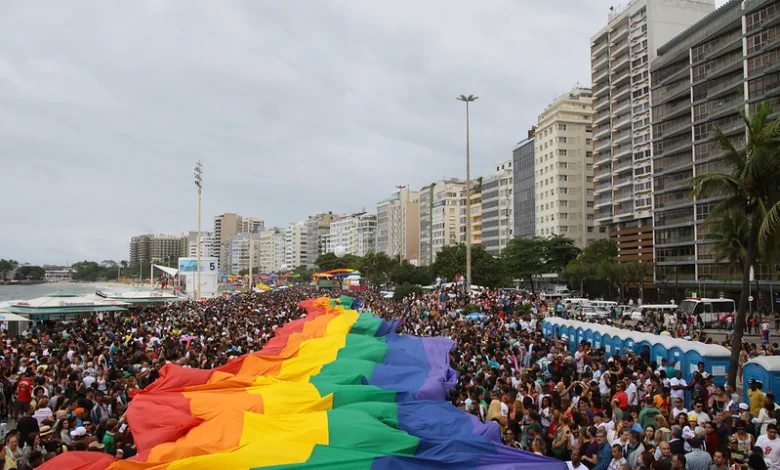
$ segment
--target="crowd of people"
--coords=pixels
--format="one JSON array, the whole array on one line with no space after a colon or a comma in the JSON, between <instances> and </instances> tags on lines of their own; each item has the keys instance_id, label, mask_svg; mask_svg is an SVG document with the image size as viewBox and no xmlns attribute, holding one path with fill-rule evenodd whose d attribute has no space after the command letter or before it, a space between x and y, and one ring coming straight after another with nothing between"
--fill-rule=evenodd
<instances>
[{"instance_id":1,"label":"crowd of people","mask_svg":"<svg viewBox=\"0 0 780 470\"><path fill-rule=\"evenodd\" d=\"M717 386L702 366L689 385L676 364L658 364L641 355L612 356L583 343L573 355L562 340L541 335L542 317L556 313L555 305L532 294L515 291L491 290L470 293L444 287L396 302L371 291L348 293L359 300L359 309L387 318L402 318L402 333L424 336L447 336L458 344L451 352L451 364L460 374L450 397L454 405L484 421L497 421L507 445L567 461L573 470L626 470L625 466L647 470L703 470L732 468L780 470L780 440L776 436L776 414L773 394L763 394L756 382L745 404L729 386ZM67 324L37 324L15 337L3 336L0 354L0 415L4 424L0 460L4 469L31 469L61 453L74 450L105 452L124 460L136 454L133 437L124 417L134 392L153 382L166 362L196 368L215 368L238 356L261 349L280 326L305 314L297 305L308 297L327 295L307 285L275 292L231 295L202 302L180 302L119 314L100 314ZM483 314L476 322L465 318L476 308Z\"/></svg>"}]
</instances>

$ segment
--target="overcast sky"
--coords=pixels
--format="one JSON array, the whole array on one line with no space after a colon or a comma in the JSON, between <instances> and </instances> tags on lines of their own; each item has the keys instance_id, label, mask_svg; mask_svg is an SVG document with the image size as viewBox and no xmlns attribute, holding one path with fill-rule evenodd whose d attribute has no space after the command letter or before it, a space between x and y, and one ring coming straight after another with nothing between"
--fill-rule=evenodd
<instances>
[{"instance_id":1,"label":"overcast sky","mask_svg":"<svg viewBox=\"0 0 780 470\"><path fill-rule=\"evenodd\" d=\"M143 233L179 233L197 228L197 205L191 170L198 158L204 162L203 228L210 231L214 216L225 211L266 219L266 226L281 226L320 211L371 211L400 184L420 186L445 177L464 177L464 107L454 96L473 93L481 97L472 108L472 175L488 175L494 163L510 158L513 145L523 138L541 110L557 95L577 84L589 85L589 37L605 25L611 0L401 1L236 1L202 2L149 0L129 2L0 2L0 182L4 197L0 210L0 256L30 263L64 263L82 260L127 259L130 236Z\"/></svg>"}]
</instances>

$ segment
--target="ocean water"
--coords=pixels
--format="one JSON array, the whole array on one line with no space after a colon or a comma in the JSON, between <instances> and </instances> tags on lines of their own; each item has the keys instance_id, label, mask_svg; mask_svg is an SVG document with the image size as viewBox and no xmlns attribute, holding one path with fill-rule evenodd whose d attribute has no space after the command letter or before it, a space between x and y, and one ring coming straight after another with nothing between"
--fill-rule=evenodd
<instances>
[{"instance_id":1,"label":"ocean water","mask_svg":"<svg viewBox=\"0 0 780 470\"><path fill-rule=\"evenodd\" d=\"M94 284L56 283L44 283L46 284L22 285L0 285L0 302L16 300L27 300L47 295L52 293L59 292L78 295L94 294L98 287Z\"/></svg>"}]
</instances>

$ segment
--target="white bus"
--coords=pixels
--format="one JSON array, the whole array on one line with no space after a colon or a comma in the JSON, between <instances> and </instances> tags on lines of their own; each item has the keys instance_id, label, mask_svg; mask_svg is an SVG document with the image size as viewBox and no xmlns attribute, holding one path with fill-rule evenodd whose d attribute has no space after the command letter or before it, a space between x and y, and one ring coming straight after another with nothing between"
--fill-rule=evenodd
<instances>
[{"instance_id":1,"label":"white bus","mask_svg":"<svg viewBox=\"0 0 780 470\"><path fill-rule=\"evenodd\" d=\"M608 309L606 310L610 310L613 308L617 308L618 304L618 302L613 301L595 300L591 300L590 302L589 300L589 305L595 307L600 307Z\"/></svg>"},{"instance_id":2,"label":"white bus","mask_svg":"<svg viewBox=\"0 0 780 470\"><path fill-rule=\"evenodd\" d=\"M726 298L690 298L682 301L677 309L677 313L681 315L686 315L693 314L695 320L700 326L707 327L711 327L717 325L718 319L724 315L736 313L736 306L734 300Z\"/></svg>"}]
</instances>

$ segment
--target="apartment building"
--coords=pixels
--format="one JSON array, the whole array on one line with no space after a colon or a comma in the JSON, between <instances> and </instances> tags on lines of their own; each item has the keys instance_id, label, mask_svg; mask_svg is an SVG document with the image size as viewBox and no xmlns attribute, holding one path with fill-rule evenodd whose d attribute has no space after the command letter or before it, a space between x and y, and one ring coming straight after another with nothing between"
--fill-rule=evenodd
<instances>
[{"instance_id":1,"label":"apartment building","mask_svg":"<svg viewBox=\"0 0 780 470\"><path fill-rule=\"evenodd\" d=\"M179 257L184 257L188 255L188 241L187 236L183 235L145 234L131 238L129 262L131 266L144 265L156 261L168 263L173 263L177 262Z\"/></svg>"},{"instance_id":2,"label":"apartment building","mask_svg":"<svg viewBox=\"0 0 780 470\"><path fill-rule=\"evenodd\" d=\"M277 272L282 270L282 266L286 266L286 229L280 229L274 228L274 266L273 271Z\"/></svg>"},{"instance_id":3,"label":"apartment building","mask_svg":"<svg viewBox=\"0 0 780 470\"><path fill-rule=\"evenodd\" d=\"M356 256L365 256L367 253L376 251L377 216L366 212L361 212L344 216L330 224L330 231L327 248L327 252L333 252L336 247L341 246L345 248L347 254L352 254Z\"/></svg>"},{"instance_id":4,"label":"apartment building","mask_svg":"<svg viewBox=\"0 0 780 470\"><path fill-rule=\"evenodd\" d=\"M315 267L318 256L327 252L327 240L330 230L330 223L338 219L342 216L329 212L327 213L319 213L309 217L307 221L307 258L305 264L310 270Z\"/></svg>"},{"instance_id":5,"label":"apartment building","mask_svg":"<svg viewBox=\"0 0 780 470\"><path fill-rule=\"evenodd\" d=\"M231 275L238 275L245 270L249 270L250 264L255 271L259 266L259 260L262 249L260 233L244 232L232 235L229 239L227 245L228 259L226 272Z\"/></svg>"},{"instance_id":6,"label":"apartment building","mask_svg":"<svg viewBox=\"0 0 780 470\"><path fill-rule=\"evenodd\" d=\"M555 99L539 116L535 139L535 195L536 213L535 235L543 237L561 235L572 239L578 247L583 248L607 231L606 227L594 227L593 149L592 136L592 91L588 88L577 87Z\"/></svg>"},{"instance_id":7,"label":"apartment building","mask_svg":"<svg viewBox=\"0 0 780 470\"><path fill-rule=\"evenodd\" d=\"M276 263L276 246L277 234L281 231L276 227L261 231L257 234L258 240L258 245L257 264L259 271L263 274L276 271L280 268Z\"/></svg>"},{"instance_id":8,"label":"apartment building","mask_svg":"<svg viewBox=\"0 0 780 470\"><path fill-rule=\"evenodd\" d=\"M301 221L289 224L286 229L284 237L284 264L291 270L303 265L307 262L308 256L308 250L307 227L306 221Z\"/></svg>"},{"instance_id":9,"label":"apartment building","mask_svg":"<svg viewBox=\"0 0 780 470\"><path fill-rule=\"evenodd\" d=\"M472 180L469 191L471 226L471 246L482 245L482 188L483 178L479 177ZM459 243L466 243L467 222L466 205L466 190L465 184L459 195L460 199L459 208Z\"/></svg>"},{"instance_id":10,"label":"apartment building","mask_svg":"<svg viewBox=\"0 0 780 470\"><path fill-rule=\"evenodd\" d=\"M513 150L513 211L514 225L513 230L514 236L529 239L534 237L536 232L535 226L536 216L535 189L535 127L528 131L528 137L516 144Z\"/></svg>"},{"instance_id":11,"label":"apartment building","mask_svg":"<svg viewBox=\"0 0 780 470\"><path fill-rule=\"evenodd\" d=\"M460 218L459 209L461 197L461 193L465 188L465 183L457 179L437 181L420 189L420 265L431 265L435 260L436 254L445 246L458 244L459 239L459 226Z\"/></svg>"},{"instance_id":12,"label":"apartment building","mask_svg":"<svg viewBox=\"0 0 780 470\"><path fill-rule=\"evenodd\" d=\"M419 192L411 190L409 186L397 186L397 190L389 198L377 203L377 219L376 248L377 252L383 252L392 257L396 257L416 263L419 259L420 218L419 211Z\"/></svg>"},{"instance_id":13,"label":"apartment building","mask_svg":"<svg viewBox=\"0 0 780 470\"><path fill-rule=\"evenodd\" d=\"M592 87L594 99L593 129L596 207L595 218L598 225L607 227L610 235L617 240L619 260L653 260L652 213L652 156L650 118L650 75L649 64L655 59L658 48L714 10L714 0L633 0L624 7L612 9L608 16L608 24L592 37L591 46Z\"/></svg>"},{"instance_id":14,"label":"apartment building","mask_svg":"<svg viewBox=\"0 0 780 470\"><path fill-rule=\"evenodd\" d=\"M213 232L201 232L201 258L205 258L212 257L219 258L220 254L220 246L216 238L213 234ZM197 231L190 231L187 238L188 244L188 257L197 258Z\"/></svg>"},{"instance_id":15,"label":"apartment building","mask_svg":"<svg viewBox=\"0 0 780 470\"><path fill-rule=\"evenodd\" d=\"M740 112L754 112L760 103L769 102L774 113L780 112L780 99L776 93L780 86L780 43L778 39L780 11L780 1L748 1L732 0L658 49L658 57L651 63L653 143L654 239L657 281L691 285L709 281L713 286L739 276L724 260L719 260L713 251L712 226L703 223L718 200L691 198L689 180L694 176L709 172L727 170L722 159L724 153L714 141L714 127L720 128L736 148L745 148L746 130ZM757 278L764 279L767 273L760 269Z\"/></svg>"},{"instance_id":16,"label":"apartment building","mask_svg":"<svg viewBox=\"0 0 780 470\"><path fill-rule=\"evenodd\" d=\"M253 233L258 233L264 230L264 222L262 219L249 217L242 217L241 220L241 228L240 232Z\"/></svg>"},{"instance_id":17,"label":"apartment building","mask_svg":"<svg viewBox=\"0 0 780 470\"><path fill-rule=\"evenodd\" d=\"M481 209L482 223L482 246L493 255L499 255L513 236L514 225L513 204L513 160L509 159L496 165L494 174L482 180L482 205Z\"/></svg>"}]
</instances>

